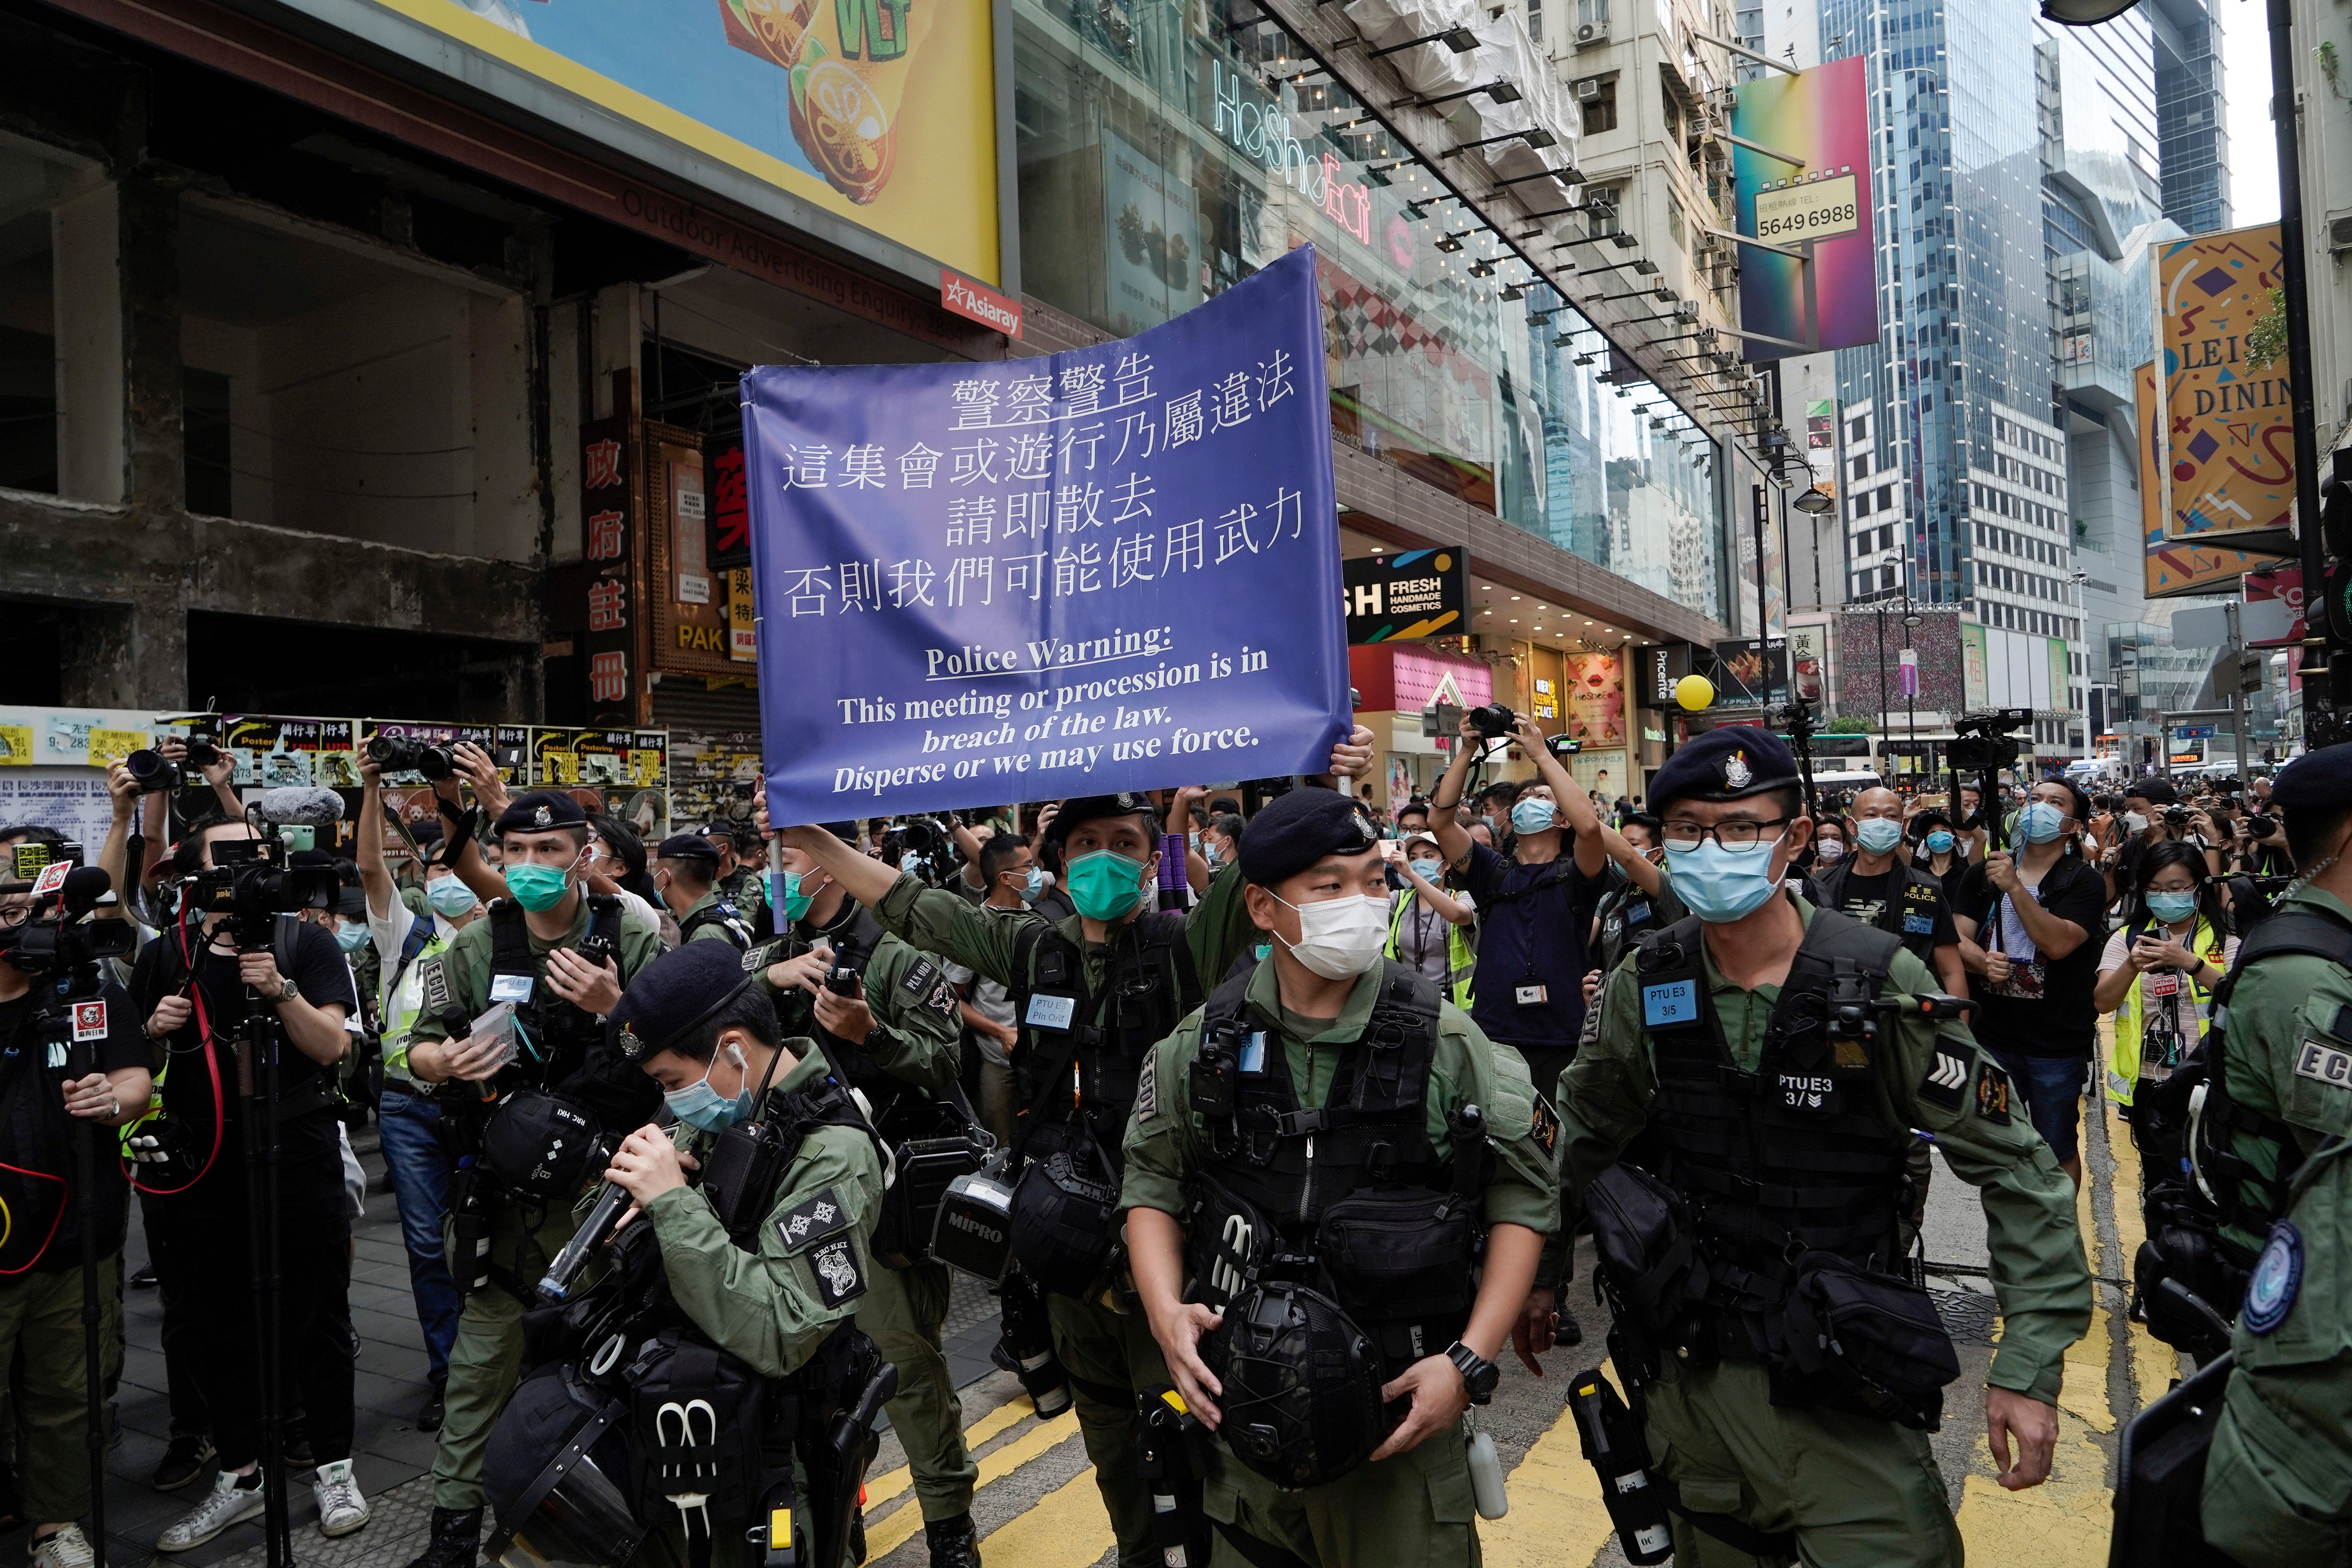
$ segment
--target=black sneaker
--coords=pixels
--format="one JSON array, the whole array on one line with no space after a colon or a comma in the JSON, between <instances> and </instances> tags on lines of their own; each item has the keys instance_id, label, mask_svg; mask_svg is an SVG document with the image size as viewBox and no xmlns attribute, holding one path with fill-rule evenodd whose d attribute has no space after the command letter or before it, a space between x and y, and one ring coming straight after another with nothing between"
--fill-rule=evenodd
<instances>
[{"instance_id":1,"label":"black sneaker","mask_svg":"<svg viewBox=\"0 0 2352 1568\"><path fill-rule=\"evenodd\" d=\"M316 1467L305 1423L289 1421L283 1427L281 1441L281 1455L284 1467L289 1471L311 1469Z\"/></svg>"},{"instance_id":2,"label":"black sneaker","mask_svg":"<svg viewBox=\"0 0 2352 1568\"><path fill-rule=\"evenodd\" d=\"M148 1485L157 1491L169 1491L181 1489L208 1471L215 1454L215 1445L208 1437L198 1435L176 1435L172 1437L163 1458L151 1475Z\"/></svg>"},{"instance_id":3,"label":"black sneaker","mask_svg":"<svg viewBox=\"0 0 2352 1568\"><path fill-rule=\"evenodd\" d=\"M131 1275L127 1282L131 1289L153 1289L158 1283L154 1268L152 1264L137 1270Z\"/></svg>"},{"instance_id":4,"label":"black sneaker","mask_svg":"<svg viewBox=\"0 0 2352 1568\"><path fill-rule=\"evenodd\" d=\"M431 1535L425 1550L407 1564L405 1568L477 1568L483 1511L479 1507L460 1511L436 1507L431 1511Z\"/></svg>"},{"instance_id":5,"label":"black sneaker","mask_svg":"<svg viewBox=\"0 0 2352 1568\"><path fill-rule=\"evenodd\" d=\"M444 1418L444 1387L435 1384L430 1389L427 1399L419 1410L415 1423L415 1430L422 1433L438 1432Z\"/></svg>"},{"instance_id":6,"label":"black sneaker","mask_svg":"<svg viewBox=\"0 0 2352 1568\"><path fill-rule=\"evenodd\" d=\"M947 1520L925 1521L924 1527L929 1568L981 1568L982 1563L973 1519L967 1512Z\"/></svg>"}]
</instances>

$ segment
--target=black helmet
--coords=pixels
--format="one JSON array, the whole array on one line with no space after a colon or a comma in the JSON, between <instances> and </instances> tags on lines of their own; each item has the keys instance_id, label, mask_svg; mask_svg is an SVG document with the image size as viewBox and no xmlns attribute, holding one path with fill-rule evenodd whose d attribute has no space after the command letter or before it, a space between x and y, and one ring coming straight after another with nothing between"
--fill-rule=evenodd
<instances>
[{"instance_id":1,"label":"black helmet","mask_svg":"<svg viewBox=\"0 0 2352 1568\"><path fill-rule=\"evenodd\" d=\"M550 1369L521 1383L497 1420L486 1452L483 1479L487 1499L498 1523L485 1555L503 1568L617 1568L632 1557L647 1531L635 1519L628 1500L625 1403L607 1398L566 1365Z\"/></svg>"},{"instance_id":2,"label":"black helmet","mask_svg":"<svg viewBox=\"0 0 2352 1568\"><path fill-rule=\"evenodd\" d=\"M1222 1323L1200 1341L1201 1357L1221 1384L1224 1418L1219 1430L1234 1454L1248 1468L1286 1489L1303 1489L1339 1479L1362 1463L1392 1426L1381 1398L1382 1361L1375 1343L1330 1298L1300 1283L1275 1280L1247 1285L1224 1310Z\"/></svg>"}]
</instances>

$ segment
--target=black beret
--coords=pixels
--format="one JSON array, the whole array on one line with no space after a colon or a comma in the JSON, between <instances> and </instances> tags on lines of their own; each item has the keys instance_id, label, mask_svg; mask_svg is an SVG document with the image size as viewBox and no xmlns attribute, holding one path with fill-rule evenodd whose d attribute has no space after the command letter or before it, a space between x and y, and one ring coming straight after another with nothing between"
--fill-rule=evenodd
<instances>
[{"instance_id":1,"label":"black beret","mask_svg":"<svg viewBox=\"0 0 2352 1568\"><path fill-rule=\"evenodd\" d=\"M752 983L755 976L742 969L741 957L730 942L689 942L659 955L635 975L607 1021L608 1037L627 1059L639 1063L686 1038Z\"/></svg>"},{"instance_id":2,"label":"black beret","mask_svg":"<svg viewBox=\"0 0 2352 1568\"><path fill-rule=\"evenodd\" d=\"M1740 723L1708 731L1681 747L1653 777L1648 794L1653 809L1660 813L1678 800L1728 802L1801 784L1795 758L1784 742L1760 727Z\"/></svg>"},{"instance_id":3,"label":"black beret","mask_svg":"<svg viewBox=\"0 0 2352 1568\"><path fill-rule=\"evenodd\" d=\"M1115 795L1073 797L1063 801L1046 834L1046 843L1058 847L1075 828L1089 821L1150 812L1156 809L1148 796L1137 792L1120 792Z\"/></svg>"},{"instance_id":4,"label":"black beret","mask_svg":"<svg viewBox=\"0 0 2352 1568\"><path fill-rule=\"evenodd\" d=\"M2313 751L2285 765L2273 779L2270 800L2273 805L2291 810L2306 809L2332 812L2352 805L2352 742L2345 742Z\"/></svg>"},{"instance_id":5,"label":"black beret","mask_svg":"<svg viewBox=\"0 0 2352 1568\"><path fill-rule=\"evenodd\" d=\"M1262 809L1249 824L1241 840L1240 867L1247 882L1268 887L1313 866L1328 855L1357 855L1375 847L1379 836L1364 808L1349 796L1316 785L1292 790Z\"/></svg>"},{"instance_id":6,"label":"black beret","mask_svg":"<svg viewBox=\"0 0 2352 1568\"><path fill-rule=\"evenodd\" d=\"M544 790L529 793L515 798L495 823L494 831L500 835L586 826L586 813L567 791Z\"/></svg>"},{"instance_id":7,"label":"black beret","mask_svg":"<svg viewBox=\"0 0 2352 1568\"><path fill-rule=\"evenodd\" d=\"M671 836L661 842L656 853L656 859L688 859L707 861L715 867L719 858L719 848L709 838L698 833L681 833Z\"/></svg>"},{"instance_id":8,"label":"black beret","mask_svg":"<svg viewBox=\"0 0 2352 1568\"><path fill-rule=\"evenodd\" d=\"M2178 805L2178 795L2173 786L2163 779L2151 776L2134 780L2123 789L2125 796L2144 798L2156 805Z\"/></svg>"}]
</instances>

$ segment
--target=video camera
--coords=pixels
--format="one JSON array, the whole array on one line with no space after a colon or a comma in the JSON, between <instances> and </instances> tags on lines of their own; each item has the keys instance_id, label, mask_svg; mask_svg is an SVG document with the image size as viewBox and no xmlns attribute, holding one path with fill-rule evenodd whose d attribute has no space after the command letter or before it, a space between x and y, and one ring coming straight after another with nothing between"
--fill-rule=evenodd
<instances>
[{"instance_id":1,"label":"video camera","mask_svg":"<svg viewBox=\"0 0 2352 1568\"><path fill-rule=\"evenodd\" d=\"M187 879L188 908L193 916L225 915L240 951L254 951L268 947L276 917L306 910L334 908L341 896L340 876L332 867L291 867L289 847L278 837L271 835L251 839L215 839L211 846L214 866Z\"/></svg>"},{"instance_id":2,"label":"video camera","mask_svg":"<svg viewBox=\"0 0 2352 1568\"><path fill-rule=\"evenodd\" d=\"M884 835L883 858L887 863L917 876L926 886L938 887L953 878L960 861L951 828L946 821L935 816L909 816ZM911 866L907 863L910 855L915 860Z\"/></svg>"},{"instance_id":3,"label":"video camera","mask_svg":"<svg viewBox=\"0 0 2352 1568\"><path fill-rule=\"evenodd\" d=\"M1955 738L1947 747L1947 765L1953 770L1989 773L2014 766L2022 750L2012 732L2031 728L2034 716L2031 709L2007 709L1962 714L1954 723Z\"/></svg>"},{"instance_id":4,"label":"video camera","mask_svg":"<svg viewBox=\"0 0 2352 1568\"><path fill-rule=\"evenodd\" d=\"M449 747L427 743L409 737L375 735L366 742L367 756L387 773L414 772L431 783L450 777L455 771L454 752Z\"/></svg>"},{"instance_id":5,"label":"video camera","mask_svg":"<svg viewBox=\"0 0 2352 1568\"><path fill-rule=\"evenodd\" d=\"M96 921L87 918L111 889L110 875L103 869L82 865L82 846L70 843L54 846L27 845L17 847L16 869L24 879L0 886L0 891L34 893L33 912L5 956L13 968L52 980L66 978L100 959L128 957L135 947L136 931L129 921ZM47 852L39 864L29 866L28 849Z\"/></svg>"}]
</instances>

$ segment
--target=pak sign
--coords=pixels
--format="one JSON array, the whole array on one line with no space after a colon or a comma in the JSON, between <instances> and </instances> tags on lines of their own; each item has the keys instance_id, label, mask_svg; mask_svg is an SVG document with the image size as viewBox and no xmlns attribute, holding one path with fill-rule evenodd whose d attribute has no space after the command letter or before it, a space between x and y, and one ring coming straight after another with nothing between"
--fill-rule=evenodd
<instances>
[{"instance_id":1,"label":"pak sign","mask_svg":"<svg viewBox=\"0 0 2352 1568\"><path fill-rule=\"evenodd\" d=\"M1357 645L1422 638L1462 630L1466 607L1466 548L1454 548L1404 552L1385 558L1367 557L1342 562L1342 593L1349 644Z\"/></svg>"}]
</instances>

